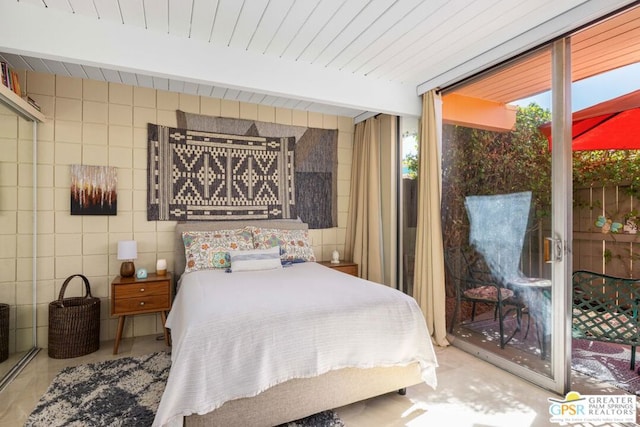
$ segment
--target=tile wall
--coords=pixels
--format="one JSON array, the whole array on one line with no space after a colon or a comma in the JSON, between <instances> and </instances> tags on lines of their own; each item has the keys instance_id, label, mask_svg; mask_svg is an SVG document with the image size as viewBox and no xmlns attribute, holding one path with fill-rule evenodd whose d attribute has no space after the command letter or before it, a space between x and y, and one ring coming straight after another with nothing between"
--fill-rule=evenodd
<instances>
[{"instance_id":1,"label":"tile wall","mask_svg":"<svg viewBox=\"0 0 640 427\"><path fill-rule=\"evenodd\" d=\"M110 318L109 284L119 271L120 262L116 258L117 240L134 239L139 243L136 265L154 272L156 259L165 257L172 266L174 222L146 221L146 162L147 122L176 127L176 110L219 116L339 130L338 203L338 228L311 231L312 243L319 260L329 260L333 249L343 252L350 183L352 146L354 127L351 118L211 98L119 84L32 72L22 72L28 94L40 104L48 121L38 126L38 203L37 320L38 346L47 348L48 304L56 299L65 278L79 272L90 278L93 295L102 299L101 316L101 341L115 338L117 319ZM0 106L0 301L18 306L13 312L10 352L31 348L31 220L32 216L31 123L18 118L5 107ZM70 164L114 166L118 168L118 216L70 216ZM141 315L126 321L124 337L161 333L161 323L158 315ZM79 280L67 288L66 296L80 295L81 284Z\"/></svg>"}]
</instances>

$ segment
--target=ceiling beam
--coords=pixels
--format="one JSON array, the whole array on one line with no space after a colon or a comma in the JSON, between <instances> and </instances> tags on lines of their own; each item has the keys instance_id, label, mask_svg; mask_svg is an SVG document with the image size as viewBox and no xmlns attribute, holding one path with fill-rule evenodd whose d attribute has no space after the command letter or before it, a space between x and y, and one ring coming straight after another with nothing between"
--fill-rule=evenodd
<instances>
[{"instance_id":1,"label":"ceiling beam","mask_svg":"<svg viewBox=\"0 0 640 427\"><path fill-rule=\"evenodd\" d=\"M325 67L317 67L306 63L268 56L188 38L180 38L134 26L129 26L14 1L3 1L0 7L0 50L5 52L147 75L155 77L258 93L310 102L334 105L352 109L365 110L397 115L419 116L421 111L420 99L414 86L365 77Z\"/></svg>"}]
</instances>

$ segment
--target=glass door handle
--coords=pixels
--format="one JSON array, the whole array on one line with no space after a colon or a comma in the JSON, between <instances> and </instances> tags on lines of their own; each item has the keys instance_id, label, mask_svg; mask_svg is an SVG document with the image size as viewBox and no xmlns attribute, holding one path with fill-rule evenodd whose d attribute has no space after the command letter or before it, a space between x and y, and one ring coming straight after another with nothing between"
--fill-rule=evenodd
<instances>
[{"instance_id":1,"label":"glass door handle","mask_svg":"<svg viewBox=\"0 0 640 427\"><path fill-rule=\"evenodd\" d=\"M563 248L562 239L555 237L545 237L544 242L543 248L544 254L544 261L547 263L557 262L562 261L563 253Z\"/></svg>"}]
</instances>

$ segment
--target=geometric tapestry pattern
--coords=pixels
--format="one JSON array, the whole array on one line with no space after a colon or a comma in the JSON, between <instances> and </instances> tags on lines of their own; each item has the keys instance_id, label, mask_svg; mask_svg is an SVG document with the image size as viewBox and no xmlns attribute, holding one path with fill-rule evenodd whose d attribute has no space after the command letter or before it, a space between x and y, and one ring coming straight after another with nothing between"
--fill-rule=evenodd
<instances>
[{"instance_id":1,"label":"geometric tapestry pattern","mask_svg":"<svg viewBox=\"0 0 640 427\"><path fill-rule=\"evenodd\" d=\"M295 207L298 217L312 229L322 229L337 227L337 177L338 155L338 130L289 125L253 120L229 118L189 113L177 109L177 128L225 134L261 137L295 137Z\"/></svg>"},{"instance_id":2,"label":"geometric tapestry pattern","mask_svg":"<svg viewBox=\"0 0 640 427\"><path fill-rule=\"evenodd\" d=\"M148 124L148 220L180 220L185 221L238 219L273 219L296 218L294 157L295 137L260 137L197 131Z\"/></svg>"}]
</instances>

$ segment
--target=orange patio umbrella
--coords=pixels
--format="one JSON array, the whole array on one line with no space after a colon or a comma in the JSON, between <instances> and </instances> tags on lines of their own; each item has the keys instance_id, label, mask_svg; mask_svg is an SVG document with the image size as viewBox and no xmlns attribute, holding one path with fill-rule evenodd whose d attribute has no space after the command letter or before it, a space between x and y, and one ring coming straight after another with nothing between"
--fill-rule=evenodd
<instances>
[{"instance_id":1,"label":"orange patio umbrella","mask_svg":"<svg viewBox=\"0 0 640 427\"><path fill-rule=\"evenodd\" d=\"M630 93L595 105L573 113L572 134L572 150L575 151L615 149L619 150L640 149L640 90ZM551 121L538 127L547 138L551 150Z\"/></svg>"}]
</instances>

